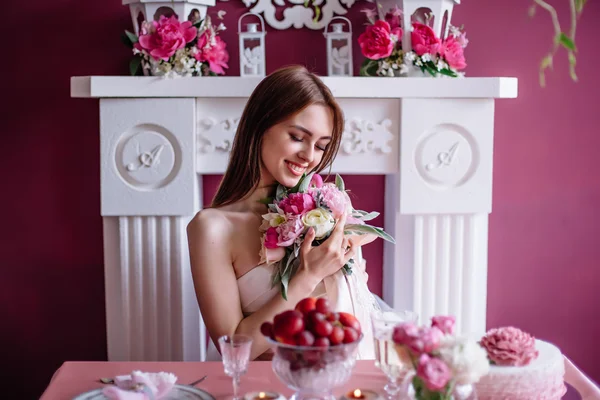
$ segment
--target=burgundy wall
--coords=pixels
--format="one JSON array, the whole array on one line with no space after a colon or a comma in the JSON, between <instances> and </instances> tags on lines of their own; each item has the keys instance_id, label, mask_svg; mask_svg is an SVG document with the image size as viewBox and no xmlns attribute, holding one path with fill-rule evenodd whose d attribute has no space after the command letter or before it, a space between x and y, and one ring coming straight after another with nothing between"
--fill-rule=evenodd
<instances>
[{"instance_id":1,"label":"burgundy wall","mask_svg":"<svg viewBox=\"0 0 600 400\"><path fill-rule=\"evenodd\" d=\"M106 358L102 240L99 194L98 101L69 98L69 77L81 75L127 75L129 54L118 38L124 29L130 29L129 11L117 1L101 2L71 0L53 1L32 0L7 7L5 50L2 83L5 98L1 169L4 173L3 208L6 217L0 240L2 251L0 289L3 378L13 378L16 385L4 386L16 398L37 398L55 370L64 360L102 360ZM578 30L580 84L569 81L564 53L560 54L545 90L537 84L537 62L551 46L551 24L547 14L527 19L527 2L513 0L501 2L471 1L456 7L453 23L464 24L471 42L466 52L469 76L515 76L519 78L519 99L497 101L496 114L493 212L490 217L488 326L514 324L554 343L595 379L600 381L600 368L591 355L599 355L595 340L600 334L599 305L600 259L600 181L598 171L598 96L600 85L596 71L600 56L596 49L600 31L595 21L600 15L599 2L589 2ZM267 36L268 72L289 63L302 63L322 75L326 72L324 39L321 32L304 30L270 31ZM383 177L346 177L347 185L355 191L359 208L383 211ZM240 1L219 2L211 14L222 8L228 11L224 22L230 29L223 34L232 56L228 75L238 75L236 20L245 9ZM375 293L381 291L381 241L364 249L369 262L370 284ZM372 3L360 0L349 13L358 36L363 21L360 9ZM206 177L206 188L214 188L219 177ZM362 60L355 45L355 72ZM205 202L214 191L207 189ZM565 16L566 5L558 10Z\"/></svg>"}]
</instances>

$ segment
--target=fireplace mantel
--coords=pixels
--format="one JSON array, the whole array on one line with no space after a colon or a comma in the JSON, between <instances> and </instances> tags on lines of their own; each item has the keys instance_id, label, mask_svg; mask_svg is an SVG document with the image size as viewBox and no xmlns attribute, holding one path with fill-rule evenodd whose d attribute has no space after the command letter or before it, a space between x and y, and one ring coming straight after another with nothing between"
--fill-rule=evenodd
<instances>
[{"instance_id":1,"label":"fireplace mantel","mask_svg":"<svg viewBox=\"0 0 600 400\"><path fill-rule=\"evenodd\" d=\"M101 160L101 211L104 227L105 286L108 350L109 360L202 360L205 356L206 333L198 309L192 283L187 248L186 224L201 207L201 175L224 173L239 117L249 96L260 80L255 78L225 77L164 79L155 77L88 76L71 78L71 97L99 99L100 113L99 127ZM488 216L492 209L492 183L494 108L495 100L517 98L517 78L493 77L453 79L405 78L322 77L344 110L346 123L340 151L332 167L333 173L380 175L386 176L384 229L396 238L397 244L384 244L383 299L397 309L415 309L424 324L435 314L455 314L459 333L478 336L486 331Z\"/></svg>"},{"instance_id":2,"label":"fireplace mantel","mask_svg":"<svg viewBox=\"0 0 600 400\"><path fill-rule=\"evenodd\" d=\"M509 77L478 77L458 79L435 79L414 77L408 78L344 77L321 77L337 98L517 98L517 78ZM260 81L260 78L223 77L200 78L196 77L170 79L157 77L93 76L71 77L71 96L77 98L85 98L172 97L248 97Z\"/></svg>"}]
</instances>

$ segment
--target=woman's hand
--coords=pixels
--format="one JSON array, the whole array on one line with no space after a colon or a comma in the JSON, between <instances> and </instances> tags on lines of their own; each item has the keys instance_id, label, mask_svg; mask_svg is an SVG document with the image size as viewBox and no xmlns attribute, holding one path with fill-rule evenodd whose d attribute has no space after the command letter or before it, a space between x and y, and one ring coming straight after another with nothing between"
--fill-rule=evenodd
<instances>
[{"instance_id":1,"label":"woman's hand","mask_svg":"<svg viewBox=\"0 0 600 400\"><path fill-rule=\"evenodd\" d=\"M327 240L318 246L311 246L315 236L315 231L311 227L306 234L300 250L300 264L299 271L308 275L315 280L315 285L324 278L335 273L340 269L355 255L356 249L350 240L344 236L344 228L346 220L346 215L344 214L337 223L332 233Z\"/></svg>"}]
</instances>

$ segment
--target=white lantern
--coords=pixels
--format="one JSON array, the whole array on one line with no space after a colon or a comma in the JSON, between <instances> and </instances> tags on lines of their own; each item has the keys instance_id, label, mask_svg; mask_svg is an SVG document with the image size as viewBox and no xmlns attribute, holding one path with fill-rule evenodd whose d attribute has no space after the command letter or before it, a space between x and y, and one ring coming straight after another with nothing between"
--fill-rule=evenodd
<instances>
[{"instance_id":1,"label":"white lantern","mask_svg":"<svg viewBox=\"0 0 600 400\"><path fill-rule=\"evenodd\" d=\"M411 36L412 26L411 19L414 13L421 9L428 9L433 18L433 29L437 37L444 39L447 37L453 8L455 4L460 4L460 0L402 0L403 22L403 26L404 30L403 34L402 47L404 51L412 51L411 40Z\"/></svg>"},{"instance_id":2,"label":"white lantern","mask_svg":"<svg viewBox=\"0 0 600 400\"><path fill-rule=\"evenodd\" d=\"M172 15L176 15L178 20L182 22L189 20L202 19L206 16L207 8L215 5L215 0L166 0L162 1L150 0L123 0L122 5L129 5L131 15L134 28L134 33L139 36L139 30L142 22L145 21L159 20L160 16L164 15L168 17Z\"/></svg>"},{"instance_id":3,"label":"white lantern","mask_svg":"<svg viewBox=\"0 0 600 400\"><path fill-rule=\"evenodd\" d=\"M350 20L344 17L337 16L333 18L325 28L324 36L326 37L327 47L327 54L328 76L353 76L352 47L352 29ZM333 23L334 20L341 20L347 22L347 30L344 32L344 22L339 22ZM331 31L328 30L331 25Z\"/></svg>"},{"instance_id":4,"label":"white lantern","mask_svg":"<svg viewBox=\"0 0 600 400\"><path fill-rule=\"evenodd\" d=\"M242 15L238 21L239 46L240 58L240 76L245 77L264 77L266 69L265 40L266 31L263 18L259 15L251 12L249 12ZM246 31L242 31L242 19L247 16L256 16L260 21L261 30L258 30L258 23L246 23Z\"/></svg>"}]
</instances>

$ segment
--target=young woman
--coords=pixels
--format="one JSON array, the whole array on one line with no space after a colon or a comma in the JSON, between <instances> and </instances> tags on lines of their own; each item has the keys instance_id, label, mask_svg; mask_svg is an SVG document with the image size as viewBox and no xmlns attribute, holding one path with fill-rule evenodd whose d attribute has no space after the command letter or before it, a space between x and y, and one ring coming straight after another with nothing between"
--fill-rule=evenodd
<instances>
[{"instance_id":1,"label":"young woman","mask_svg":"<svg viewBox=\"0 0 600 400\"><path fill-rule=\"evenodd\" d=\"M309 296L327 296L335 310L352 312L360 321L365 334L359 350L359 358L374 358L369 315L376 307L376 301L367 289L364 262L352 275L346 276L340 269L354 255L362 245L375 239L369 235L346 237L343 232L344 220L340 221L331 236L321 246L311 247L313 232L309 231L300 253L301 264L289 284L286 301L281 296L278 287L271 286L274 264L261 263L261 234L259 230L262 215L268 210L259 200L273 195L277 182L289 188L295 186L303 174L313 171L319 172L330 166L339 148L344 125L343 113L330 91L319 78L302 67L293 66L281 69L266 77L256 88L250 97L240 119L229 160L229 164L211 206L199 212L189 224L187 229L193 278L199 307L211 339L208 359L218 359L215 345L220 336L241 333L253 337L251 359L269 358L269 345L260 332L262 322L272 321L276 314L294 307L299 300Z\"/></svg>"}]
</instances>

